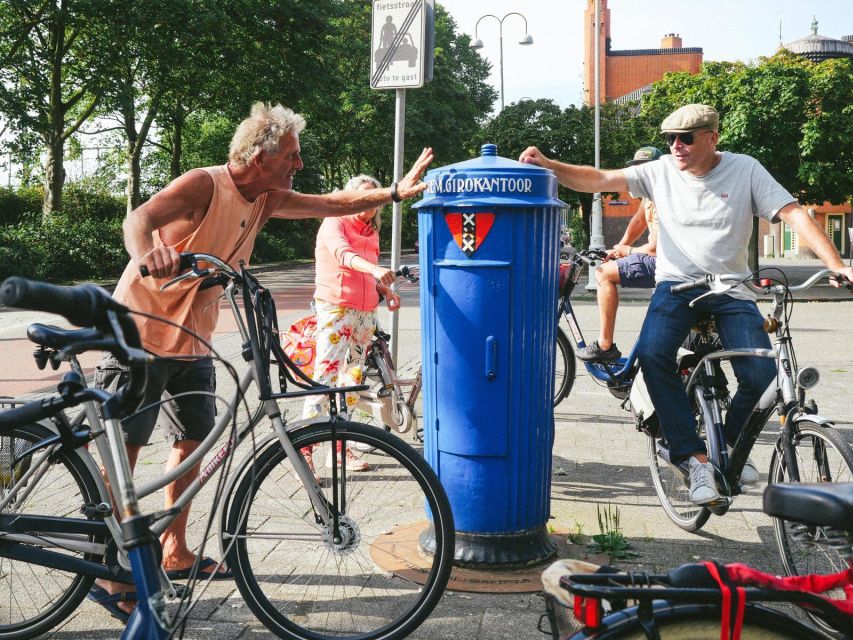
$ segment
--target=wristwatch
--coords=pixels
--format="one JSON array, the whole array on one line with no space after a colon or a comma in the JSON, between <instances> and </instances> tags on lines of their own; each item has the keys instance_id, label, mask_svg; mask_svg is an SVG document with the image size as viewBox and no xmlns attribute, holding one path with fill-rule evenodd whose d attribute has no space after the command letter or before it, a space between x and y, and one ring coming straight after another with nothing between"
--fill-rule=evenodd
<instances>
[{"instance_id":1,"label":"wristwatch","mask_svg":"<svg viewBox=\"0 0 853 640\"><path fill-rule=\"evenodd\" d=\"M393 202L398 203L402 201L402 199L399 195L397 189L397 182L395 181L390 185L391 191L391 197Z\"/></svg>"}]
</instances>

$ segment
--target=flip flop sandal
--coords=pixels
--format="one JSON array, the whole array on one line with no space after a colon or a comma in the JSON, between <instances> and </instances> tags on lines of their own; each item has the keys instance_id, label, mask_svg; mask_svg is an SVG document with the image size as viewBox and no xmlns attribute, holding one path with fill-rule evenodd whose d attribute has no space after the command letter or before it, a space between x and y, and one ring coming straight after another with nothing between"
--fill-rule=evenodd
<instances>
[{"instance_id":1,"label":"flip flop sandal","mask_svg":"<svg viewBox=\"0 0 853 640\"><path fill-rule=\"evenodd\" d=\"M199 562L198 571L196 575L198 579L205 580L210 579L215 580L229 580L233 578L233 573L229 570L222 572L215 570L219 563L211 558L207 557L203 557ZM182 569L166 571L167 577L171 580L177 580L190 579L193 567L192 566Z\"/></svg>"},{"instance_id":2,"label":"flip flop sandal","mask_svg":"<svg viewBox=\"0 0 853 640\"><path fill-rule=\"evenodd\" d=\"M111 616L126 624L129 619L131 612L126 612L119 607L117 603L124 602L137 602L137 595L135 591L125 592L119 592L111 594L104 589L94 584L87 595L87 598L97 604L103 607L109 612Z\"/></svg>"}]
</instances>

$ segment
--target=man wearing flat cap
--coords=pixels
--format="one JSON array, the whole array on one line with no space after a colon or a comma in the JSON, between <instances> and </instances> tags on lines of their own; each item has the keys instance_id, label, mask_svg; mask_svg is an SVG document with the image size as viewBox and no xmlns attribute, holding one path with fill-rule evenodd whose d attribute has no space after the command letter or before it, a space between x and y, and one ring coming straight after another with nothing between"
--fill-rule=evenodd
<instances>
[{"instance_id":1,"label":"man wearing flat cap","mask_svg":"<svg viewBox=\"0 0 853 640\"><path fill-rule=\"evenodd\" d=\"M690 499L697 504L707 504L720 498L704 443L697 435L693 412L675 366L677 351L699 314L713 313L724 348L772 348L753 294L744 287L698 301L693 308L688 305L703 291L671 292L672 285L696 280L707 274L739 274L748 279L748 247L754 214L774 222L782 220L792 227L825 265L853 282L853 268L845 267L835 247L808 214L757 160L745 155L717 151L719 116L712 106L691 103L672 112L660 127L671 153L658 160L616 170L599 170L592 167L569 165L546 157L534 146L524 151L518 160L553 170L561 184L582 193L630 191L633 196L651 199L657 207L659 230L657 245L656 286L640 336L638 358L670 449L663 455L690 474ZM726 416L725 431L728 444L732 446L755 405L775 374L775 364L769 359L745 358L731 360L739 385ZM758 471L748 460L739 480L745 484L758 482Z\"/></svg>"}]
</instances>

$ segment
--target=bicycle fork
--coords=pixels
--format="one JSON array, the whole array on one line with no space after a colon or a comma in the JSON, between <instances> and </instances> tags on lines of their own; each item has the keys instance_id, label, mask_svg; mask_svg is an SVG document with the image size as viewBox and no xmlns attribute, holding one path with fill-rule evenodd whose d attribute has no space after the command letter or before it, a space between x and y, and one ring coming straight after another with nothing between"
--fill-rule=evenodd
<instances>
[{"instance_id":1,"label":"bicycle fork","mask_svg":"<svg viewBox=\"0 0 853 640\"><path fill-rule=\"evenodd\" d=\"M705 438L707 449L707 457L714 467L716 480L720 491L720 498L714 502L704 505L716 515L722 515L727 511L732 502L732 494L731 487L725 472L729 467L729 460L726 444L721 406L720 390L716 380L713 361L709 359L704 359L702 364L704 369L700 378L693 389L699 413L705 427Z\"/></svg>"}]
</instances>

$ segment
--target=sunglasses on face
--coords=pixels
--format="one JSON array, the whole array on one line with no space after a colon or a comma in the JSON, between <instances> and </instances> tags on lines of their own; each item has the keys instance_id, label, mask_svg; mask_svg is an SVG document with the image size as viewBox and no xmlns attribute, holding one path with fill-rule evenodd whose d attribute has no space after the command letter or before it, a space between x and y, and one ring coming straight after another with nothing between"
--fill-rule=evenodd
<instances>
[{"instance_id":1,"label":"sunglasses on face","mask_svg":"<svg viewBox=\"0 0 853 640\"><path fill-rule=\"evenodd\" d=\"M695 140L695 136L701 133L709 133L709 131L700 131L696 132L676 133L668 133L663 136L668 146L671 146L675 144L676 140L680 140L685 145L689 146L694 144Z\"/></svg>"}]
</instances>

